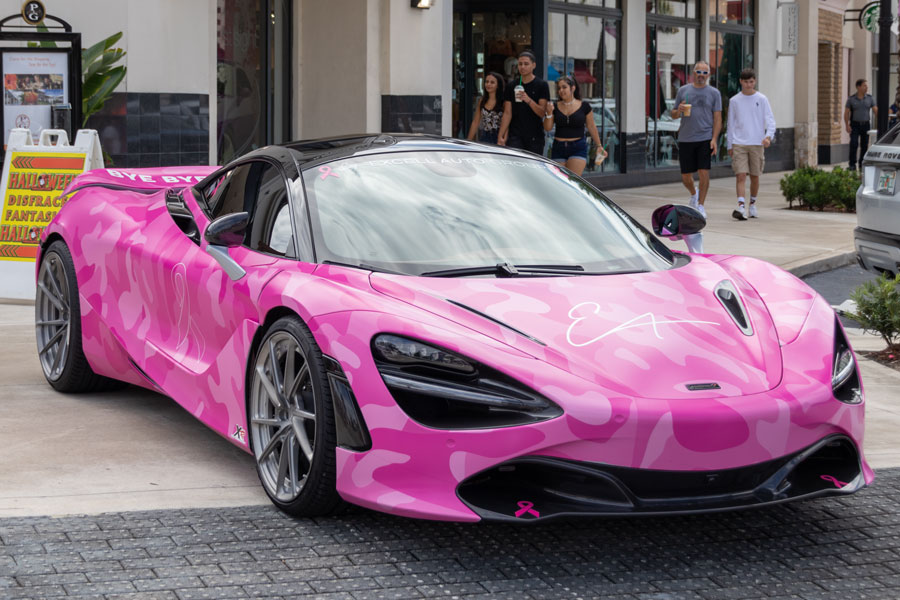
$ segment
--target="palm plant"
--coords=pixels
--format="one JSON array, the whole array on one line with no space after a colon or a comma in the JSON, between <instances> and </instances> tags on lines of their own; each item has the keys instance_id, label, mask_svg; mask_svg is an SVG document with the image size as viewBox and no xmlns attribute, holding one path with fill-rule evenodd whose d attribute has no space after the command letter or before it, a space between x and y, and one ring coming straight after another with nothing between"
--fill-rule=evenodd
<instances>
[{"instance_id":1,"label":"palm plant","mask_svg":"<svg viewBox=\"0 0 900 600\"><path fill-rule=\"evenodd\" d=\"M82 127L85 126L90 116L101 110L105 103L125 77L127 70L127 66L115 64L127 53L120 48L112 48L121 38L124 33L118 32L82 51ZM56 42L45 41L38 43L29 43L28 47L57 48ZM50 31L45 26L39 24L36 30L44 32Z\"/></svg>"}]
</instances>

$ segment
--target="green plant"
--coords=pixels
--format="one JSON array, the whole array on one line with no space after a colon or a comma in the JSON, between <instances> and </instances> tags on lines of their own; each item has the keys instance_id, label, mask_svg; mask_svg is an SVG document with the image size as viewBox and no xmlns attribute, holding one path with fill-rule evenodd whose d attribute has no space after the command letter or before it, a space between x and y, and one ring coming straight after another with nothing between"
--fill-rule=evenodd
<instances>
[{"instance_id":1,"label":"green plant","mask_svg":"<svg viewBox=\"0 0 900 600\"><path fill-rule=\"evenodd\" d=\"M884 340L890 350L899 350L897 339L900 334L900 292L896 289L900 282L900 274L892 278L883 273L878 279L868 281L851 292L851 298L856 304L856 309L854 313L848 313L848 317L857 321L865 331L876 333Z\"/></svg>"},{"instance_id":2,"label":"green plant","mask_svg":"<svg viewBox=\"0 0 900 600\"><path fill-rule=\"evenodd\" d=\"M784 196L790 207L792 207L794 201L798 201L801 205L807 202L807 198L813 193L813 179L818 170L812 167L802 167L783 177L780 181L780 187Z\"/></svg>"},{"instance_id":3,"label":"green plant","mask_svg":"<svg viewBox=\"0 0 900 600\"><path fill-rule=\"evenodd\" d=\"M861 178L859 172L842 169L841 167L835 167L833 174L838 180L838 186L839 194L838 203L846 210L854 212L856 205L856 195L861 182Z\"/></svg>"},{"instance_id":4,"label":"green plant","mask_svg":"<svg viewBox=\"0 0 900 600\"><path fill-rule=\"evenodd\" d=\"M124 78L127 72L127 66L116 64L126 53L123 49L113 47L122 37L122 32L118 32L82 51L82 128L86 125L88 118L100 110ZM37 43L29 42L28 47L57 47L55 41ZM40 32L47 32L48 28L39 24L36 29Z\"/></svg>"}]
</instances>

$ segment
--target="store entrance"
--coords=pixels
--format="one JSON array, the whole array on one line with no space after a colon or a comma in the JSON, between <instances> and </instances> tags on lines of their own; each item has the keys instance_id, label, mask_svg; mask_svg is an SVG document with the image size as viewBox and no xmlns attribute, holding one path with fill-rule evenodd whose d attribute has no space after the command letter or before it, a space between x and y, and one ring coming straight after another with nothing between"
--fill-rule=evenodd
<instances>
[{"instance_id":1,"label":"store entrance","mask_svg":"<svg viewBox=\"0 0 900 600\"><path fill-rule=\"evenodd\" d=\"M507 82L515 76L518 53L526 49L534 51L539 61L537 75L543 70L541 46L535 28L535 5L542 5L540 0L514 2L455 2L454 7L453 36L452 131L453 137L466 138L475 108L482 94L485 75L492 72L500 73Z\"/></svg>"},{"instance_id":2,"label":"store entrance","mask_svg":"<svg viewBox=\"0 0 900 600\"><path fill-rule=\"evenodd\" d=\"M292 0L217 0L217 153L219 165L266 145L290 140L291 74L291 34Z\"/></svg>"}]
</instances>

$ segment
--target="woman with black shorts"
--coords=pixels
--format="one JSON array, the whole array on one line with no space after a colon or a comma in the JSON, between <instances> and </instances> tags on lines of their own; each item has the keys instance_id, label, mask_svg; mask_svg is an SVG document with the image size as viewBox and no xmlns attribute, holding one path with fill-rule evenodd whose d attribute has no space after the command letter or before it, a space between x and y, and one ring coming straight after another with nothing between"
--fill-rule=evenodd
<instances>
[{"instance_id":1,"label":"woman with black shorts","mask_svg":"<svg viewBox=\"0 0 900 600\"><path fill-rule=\"evenodd\" d=\"M603 149L590 105L580 99L580 90L572 77L564 76L557 81L557 93L558 101L555 107L552 102L548 102L543 124L545 130L550 131L555 124L556 130L551 152L552 159L563 164L570 170L578 175L582 175L588 160L588 146L585 134L585 126L597 148L595 164L599 165L607 156L607 152Z\"/></svg>"}]
</instances>

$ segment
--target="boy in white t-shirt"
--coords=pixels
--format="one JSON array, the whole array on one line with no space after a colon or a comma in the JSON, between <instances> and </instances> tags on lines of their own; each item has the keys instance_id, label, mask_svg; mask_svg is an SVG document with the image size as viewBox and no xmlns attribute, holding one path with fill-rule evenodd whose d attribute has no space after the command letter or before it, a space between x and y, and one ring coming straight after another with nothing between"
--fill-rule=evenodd
<instances>
[{"instance_id":1,"label":"boy in white t-shirt","mask_svg":"<svg viewBox=\"0 0 900 600\"><path fill-rule=\"evenodd\" d=\"M768 100L764 95L755 90L756 75L754 70L749 68L741 71L739 78L742 90L730 99L727 120L727 143L728 153L732 158L732 166L737 178L736 185L738 205L731 215L738 220L746 220L748 215L745 205L745 184L748 173L750 177L750 194L749 217L757 218L756 200L759 188L759 179L764 167L764 149L769 147L775 133L775 119Z\"/></svg>"}]
</instances>

